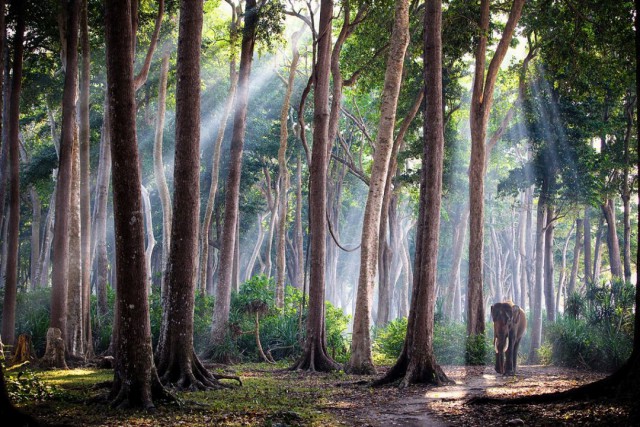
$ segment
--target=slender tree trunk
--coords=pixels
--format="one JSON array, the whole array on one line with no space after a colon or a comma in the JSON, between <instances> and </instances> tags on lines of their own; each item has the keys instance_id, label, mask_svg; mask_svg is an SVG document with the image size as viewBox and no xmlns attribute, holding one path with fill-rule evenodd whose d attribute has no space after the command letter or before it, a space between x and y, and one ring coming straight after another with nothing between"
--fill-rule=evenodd
<instances>
[{"instance_id":1,"label":"slender tree trunk","mask_svg":"<svg viewBox=\"0 0 640 427\"><path fill-rule=\"evenodd\" d=\"M566 297L569 297L575 292L579 265L579 260L583 243L583 232L584 228L583 224L583 220L579 218L576 221L576 231L575 244L573 254L573 260L572 267L569 280L567 287L566 293Z\"/></svg>"},{"instance_id":2,"label":"slender tree trunk","mask_svg":"<svg viewBox=\"0 0 640 427\"><path fill-rule=\"evenodd\" d=\"M83 293L82 322L84 337L83 336L85 353L89 357L93 356L92 334L90 316L91 276L92 253L91 246L92 237L91 222L90 169L90 78L90 51L88 27L88 0L83 0L80 19L80 40L82 59L82 64L80 80L79 127L80 149L80 168L81 180L80 199L81 229L82 289Z\"/></svg>"},{"instance_id":3,"label":"slender tree trunk","mask_svg":"<svg viewBox=\"0 0 640 427\"><path fill-rule=\"evenodd\" d=\"M219 280L216 289L216 303L214 307L212 333L211 338L214 345L222 343L227 335L233 270L238 217L239 191L242 162L242 155L246 125L246 118L248 106L249 79L253 56L258 12L255 0L247 0L245 11L245 24L243 32L237 92L235 104L233 130L229 163L229 170L226 183L224 227L222 236L220 262ZM207 355L211 356L210 350Z\"/></svg>"},{"instance_id":4,"label":"slender tree trunk","mask_svg":"<svg viewBox=\"0 0 640 427\"><path fill-rule=\"evenodd\" d=\"M624 273L623 272L620 251L619 239L618 239L616 227L616 211L615 204L613 199L608 199L605 204L602 205L602 211L607 223L607 244L612 277L623 278Z\"/></svg>"},{"instance_id":5,"label":"slender tree trunk","mask_svg":"<svg viewBox=\"0 0 640 427\"><path fill-rule=\"evenodd\" d=\"M594 284L600 281L601 268L602 258L602 236L603 232L604 216L601 215L598 222L595 241L594 248L593 272L592 275Z\"/></svg>"},{"instance_id":6,"label":"slender tree trunk","mask_svg":"<svg viewBox=\"0 0 640 427\"><path fill-rule=\"evenodd\" d=\"M111 394L113 406L154 408L153 399L167 397L154 367L151 340L148 299L146 289L147 275L144 256L144 229L140 188L141 184L136 133L135 94L133 68L133 40L132 27L126 23L131 22L131 0L111 0L106 3L105 23L106 33L108 94L109 104L109 123L111 130L111 153L114 163L119 166L113 176L114 218L116 241L116 269L119 283L125 285L117 287L114 346L115 359L113 388Z\"/></svg>"},{"instance_id":7,"label":"slender tree trunk","mask_svg":"<svg viewBox=\"0 0 640 427\"><path fill-rule=\"evenodd\" d=\"M529 296L527 303L530 311L533 311L535 297L534 287L535 289L535 253L532 230L533 216L533 188L529 187L525 192L526 219L525 234L525 247L526 251L525 256L525 270L526 276L523 281L522 286L524 288L523 293Z\"/></svg>"},{"instance_id":8,"label":"slender tree trunk","mask_svg":"<svg viewBox=\"0 0 640 427\"><path fill-rule=\"evenodd\" d=\"M38 271L40 255L40 242L41 238L40 234L42 211L40 199L38 194L34 187L30 186L29 190L32 207L32 216L31 235L30 246L31 252L30 263L30 281L32 290L37 289L39 284L38 275Z\"/></svg>"},{"instance_id":9,"label":"slender tree trunk","mask_svg":"<svg viewBox=\"0 0 640 427\"><path fill-rule=\"evenodd\" d=\"M147 292L150 293L151 289L152 276L151 267L151 259L156 242L153 231L151 204L148 190L141 184L141 193L146 234L145 262L148 276L147 279Z\"/></svg>"},{"instance_id":10,"label":"slender tree trunk","mask_svg":"<svg viewBox=\"0 0 640 427\"><path fill-rule=\"evenodd\" d=\"M79 142L76 132L72 154L71 194L69 210L67 214L69 218L69 266L67 290L67 329L64 335L68 354L73 357L80 358L84 357L84 332L82 328L83 318L83 298L81 237L80 172Z\"/></svg>"},{"instance_id":11,"label":"slender tree trunk","mask_svg":"<svg viewBox=\"0 0 640 427\"><path fill-rule=\"evenodd\" d=\"M584 213L584 269L585 285L593 282L594 278L593 279L592 252L591 234L590 211L590 207L586 205Z\"/></svg>"},{"instance_id":12,"label":"slender tree trunk","mask_svg":"<svg viewBox=\"0 0 640 427\"><path fill-rule=\"evenodd\" d=\"M514 0L501 38L487 70L485 72L490 19L490 0L481 0L480 6L479 39L475 55L475 71L470 116L470 124L472 145L471 150L471 161L469 170L470 220L469 267L467 301L467 332L470 337L484 333L484 301L482 293L483 265L484 193L484 179L486 168L486 136L489 117L493 100L493 93L498 71L506 54L522 11L525 0Z\"/></svg>"},{"instance_id":13,"label":"slender tree trunk","mask_svg":"<svg viewBox=\"0 0 640 427\"><path fill-rule=\"evenodd\" d=\"M301 35L304 28L293 34L291 43L292 55L291 63L289 67L289 74L280 116L280 145L278 153L278 173L279 193L278 214L279 220L278 227L276 269L276 306L281 309L284 305L284 290L286 274L286 242L289 182L289 175L287 167L286 157L288 134L288 119L291 95L294 87L294 82L299 56L297 45L298 40Z\"/></svg>"},{"instance_id":14,"label":"slender tree trunk","mask_svg":"<svg viewBox=\"0 0 640 427\"><path fill-rule=\"evenodd\" d=\"M317 43L317 58L315 66L313 139L312 156L310 166L309 201L310 256L309 301L306 328L306 338L302 355L292 368L313 371L329 371L338 369L338 365L328 354L326 348L324 306L325 296L325 273L326 251L327 170L329 162L329 149L331 142L329 135L329 73L331 62L331 33L333 14L333 0L321 0L319 28L319 37Z\"/></svg>"},{"instance_id":15,"label":"slender tree trunk","mask_svg":"<svg viewBox=\"0 0 640 427\"><path fill-rule=\"evenodd\" d=\"M554 206L549 202L547 205L544 246L545 255L544 256L544 290L546 313L547 320L554 323L556 314L554 292L554 253L553 248L554 244L555 214Z\"/></svg>"},{"instance_id":16,"label":"slender tree trunk","mask_svg":"<svg viewBox=\"0 0 640 427\"><path fill-rule=\"evenodd\" d=\"M74 145L78 139L76 123L76 100L78 85L78 40L80 5L80 0L72 0L67 3L66 17L67 21L63 39L63 47L66 57L64 66L65 72L62 113L60 156L56 194L56 217L54 229L53 248L54 262L52 266L52 287L50 329L55 327L61 331L63 341L67 343L67 296L69 279L70 255L70 221L69 212L71 207L74 153ZM61 359L53 357L53 343L48 343L45 358L52 363Z\"/></svg>"},{"instance_id":17,"label":"slender tree trunk","mask_svg":"<svg viewBox=\"0 0 640 427\"><path fill-rule=\"evenodd\" d=\"M302 212L302 206L303 202L302 195L302 168L301 155L298 153L297 160L297 164L296 173L297 177L296 200L295 229L295 254L297 262L296 279L294 286L299 289L302 290L304 286L304 274L305 268L303 235Z\"/></svg>"},{"instance_id":18,"label":"slender tree trunk","mask_svg":"<svg viewBox=\"0 0 640 427\"><path fill-rule=\"evenodd\" d=\"M202 266L208 255L208 249L209 231L211 227L211 221L217 192L219 177L219 168L221 153L221 148L228 119L231 109L234 103L238 80L238 73L236 70L236 56L234 52L230 60L230 85L225 105L220 120L218 131L214 145L214 152L212 160L211 175L211 181L209 189L209 194L206 207L204 219L202 225L201 235L200 288L201 293L204 292L204 274L207 270L202 270ZM237 37L235 27L235 17L232 21L232 27L231 36L233 41ZM235 46L234 42L231 46Z\"/></svg>"},{"instance_id":19,"label":"slender tree trunk","mask_svg":"<svg viewBox=\"0 0 640 427\"><path fill-rule=\"evenodd\" d=\"M49 269L51 249L54 228L55 206L55 188L49 200L49 209L47 214L43 231L44 237L41 247L36 274L36 286L42 288L47 287L49 282Z\"/></svg>"},{"instance_id":20,"label":"slender tree trunk","mask_svg":"<svg viewBox=\"0 0 640 427\"><path fill-rule=\"evenodd\" d=\"M15 338L15 317L18 274L20 218L20 208L19 143L20 94L22 85L23 45L25 26L25 6L23 1L14 1L12 5L12 11L16 17L16 23L13 47L14 56L13 63L13 76L11 82L11 95L9 100L8 141L10 173L9 201L9 212L7 240L6 273L4 287L4 300L2 318L2 337L5 343L13 345ZM4 199L0 203L4 203Z\"/></svg>"},{"instance_id":21,"label":"slender tree trunk","mask_svg":"<svg viewBox=\"0 0 640 427\"><path fill-rule=\"evenodd\" d=\"M538 200L536 227L535 260L535 284L532 292L533 296L532 311L532 322L531 341L529 355L528 359L530 363L536 363L538 359L537 351L541 344L542 320L542 303L543 293L544 271L543 267L544 263L545 232L544 227L546 223L547 206L546 205L545 197L541 195Z\"/></svg>"},{"instance_id":22,"label":"slender tree trunk","mask_svg":"<svg viewBox=\"0 0 640 427\"><path fill-rule=\"evenodd\" d=\"M244 277L244 281L248 281L252 277L258 255L261 249L264 238L265 233L262 223L267 214L257 214L257 221L258 235L256 240L256 244L249 260L246 268Z\"/></svg>"},{"instance_id":23,"label":"slender tree trunk","mask_svg":"<svg viewBox=\"0 0 640 427\"><path fill-rule=\"evenodd\" d=\"M630 203L631 197L631 188L629 184L630 152L629 146L633 128L633 114L634 98L627 94L627 101L625 107L625 114L627 121L627 127L624 140L624 166L622 194L623 206L623 249L624 271L624 278L627 283L630 283L632 274L631 267L631 221L630 217L631 211Z\"/></svg>"},{"instance_id":24,"label":"slender tree trunk","mask_svg":"<svg viewBox=\"0 0 640 427\"><path fill-rule=\"evenodd\" d=\"M400 388L415 383L426 383L440 385L451 382L437 364L433 351L433 337L440 215L444 142L442 95L442 41L441 34L442 4L440 0L428 0L426 4L424 28L424 52L426 100L425 117L429 117L424 126L424 145L420 189L420 207L415 264L416 272L406 337L401 354L397 362L377 384L387 383L400 379Z\"/></svg>"},{"instance_id":25,"label":"slender tree trunk","mask_svg":"<svg viewBox=\"0 0 640 427\"><path fill-rule=\"evenodd\" d=\"M368 195L363 220L360 269L351 348L351 356L344 370L349 373L366 374L376 373L371 352L370 329L370 314L374 283L378 261L378 248L382 206L388 172L393 146L393 135L395 124L396 112L402 77L404 58L409 41L409 3L405 0L397 0L395 6L395 14L381 102L381 115L376 138L376 149L373 162ZM388 296L381 293L380 298L388 300Z\"/></svg>"},{"instance_id":26,"label":"slender tree trunk","mask_svg":"<svg viewBox=\"0 0 640 427\"><path fill-rule=\"evenodd\" d=\"M170 51L169 46L165 46L162 58L158 91L158 109L156 120L153 155L154 173L154 177L161 203L162 213L162 255L161 270L162 274L161 285L161 294L164 304L165 287L165 283L164 279L169 251L172 219L172 211L170 194L165 175L163 157L163 141L164 125L166 109L166 101L167 83L169 67Z\"/></svg>"},{"instance_id":27,"label":"slender tree trunk","mask_svg":"<svg viewBox=\"0 0 640 427\"><path fill-rule=\"evenodd\" d=\"M567 236L563 245L562 254L562 260L560 272L560 276L558 282L558 290L557 288L555 303L556 319L560 312L560 301L561 295L565 294L565 302L564 306L566 306L566 292L563 291L566 289L567 265L567 254L569 245L571 240L571 236L575 227L575 222L571 228Z\"/></svg>"}]
</instances>

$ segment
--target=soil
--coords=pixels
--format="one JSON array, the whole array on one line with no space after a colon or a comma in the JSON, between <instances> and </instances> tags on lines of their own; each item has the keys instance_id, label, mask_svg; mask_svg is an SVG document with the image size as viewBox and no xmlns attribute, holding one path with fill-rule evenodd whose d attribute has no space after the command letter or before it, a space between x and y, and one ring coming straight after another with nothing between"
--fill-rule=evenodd
<instances>
[{"instance_id":1,"label":"soil","mask_svg":"<svg viewBox=\"0 0 640 427\"><path fill-rule=\"evenodd\" d=\"M282 369L284 365L253 364L225 367L226 371L241 375L244 385L220 391L181 393L182 405L159 405L154 413L116 411L99 398L106 393L95 386L113 375L111 370L78 370L62 371L58 374L43 374L44 381L56 384L64 392L62 397L50 399L34 404L21 405L26 412L53 425L86 426L158 426L162 425L201 426L308 426L436 426L538 426L575 425L640 426L640 420L630 420L630 405L614 401L579 401L550 404L518 405L503 402L491 403L472 403L473 398L484 397L509 398L564 390L602 378L603 374L556 367L537 366L520 366L516 376L506 377L496 374L492 366L474 367L444 366L444 371L456 384L440 387L414 386L402 390L394 385L372 389L369 383L378 376L360 377L342 373L316 374Z\"/></svg>"}]
</instances>

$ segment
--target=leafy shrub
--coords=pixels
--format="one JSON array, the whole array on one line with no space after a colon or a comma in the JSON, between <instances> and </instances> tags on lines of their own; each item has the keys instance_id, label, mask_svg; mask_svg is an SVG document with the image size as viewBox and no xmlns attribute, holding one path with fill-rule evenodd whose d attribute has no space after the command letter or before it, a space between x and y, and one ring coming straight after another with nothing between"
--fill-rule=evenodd
<instances>
[{"instance_id":1,"label":"leafy shrub","mask_svg":"<svg viewBox=\"0 0 640 427\"><path fill-rule=\"evenodd\" d=\"M32 370L22 368L16 375L9 374L6 369L4 358L0 358L0 364L2 364L5 375L5 382L9 398L14 403L41 401L52 397L59 392L54 385L48 385L37 376Z\"/></svg>"},{"instance_id":2,"label":"leafy shrub","mask_svg":"<svg viewBox=\"0 0 640 427\"><path fill-rule=\"evenodd\" d=\"M487 350L491 345L487 337L482 336L468 343L467 338L466 327L464 323L437 322L434 326L433 345L434 352L437 362L444 365L465 365L465 355L470 355L473 364L484 364L490 361L492 355ZM387 363L396 359L402 350L407 328L407 318L403 318L394 320L384 327L375 329L373 347L375 359ZM379 358L380 354L385 358Z\"/></svg>"},{"instance_id":3,"label":"leafy shrub","mask_svg":"<svg viewBox=\"0 0 640 427\"><path fill-rule=\"evenodd\" d=\"M577 294L570 297L565 315L554 324L550 325L547 332L547 339L551 346L551 361L557 365L605 371L613 371L622 365L628 358L631 352L633 343L633 327L634 317L633 310L635 294L634 286L621 280L596 284L589 284L584 298Z\"/></svg>"},{"instance_id":4,"label":"leafy shrub","mask_svg":"<svg viewBox=\"0 0 640 427\"><path fill-rule=\"evenodd\" d=\"M15 320L16 324L16 337L21 334L30 334L32 338L33 349L39 357L44 354L46 343L46 333L49 326L50 318L50 306L51 292L50 288L45 288L27 292L22 291L18 292L16 298L16 316ZM0 301L4 299L4 288L0 292ZM0 317L2 313L2 304L0 304Z\"/></svg>"}]
</instances>

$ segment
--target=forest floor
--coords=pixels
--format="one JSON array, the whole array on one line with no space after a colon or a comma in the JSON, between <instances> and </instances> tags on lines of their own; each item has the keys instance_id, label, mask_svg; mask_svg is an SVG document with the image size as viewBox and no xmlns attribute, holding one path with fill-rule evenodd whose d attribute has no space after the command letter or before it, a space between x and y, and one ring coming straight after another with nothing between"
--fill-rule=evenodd
<instances>
[{"instance_id":1,"label":"forest floor","mask_svg":"<svg viewBox=\"0 0 640 427\"><path fill-rule=\"evenodd\" d=\"M493 404L470 404L469 399L476 397L512 397L559 391L601 378L601 374L555 367L537 366L520 366L516 377L505 377L495 374L492 367L468 367L444 366L445 372L456 384L438 388L417 386L400 390L394 386L371 388L368 383L375 377L353 377L343 373L313 374L282 370L285 365L244 364L226 367L225 372L241 375L243 387L204 392L179 393L180 404L159 404L154 413L110 409L105 399L109 391L97 385L112 378L112 371L84 369L42 372L38 374L46 384L54 387L54 394L40 401L21 404L22 409L48 425L61 426L294 426L471 426L534 425L602 425L615 426L638 425L629 419L630 406L610 401L573 402L533 405Z\"/></svg>"}]
</instances>

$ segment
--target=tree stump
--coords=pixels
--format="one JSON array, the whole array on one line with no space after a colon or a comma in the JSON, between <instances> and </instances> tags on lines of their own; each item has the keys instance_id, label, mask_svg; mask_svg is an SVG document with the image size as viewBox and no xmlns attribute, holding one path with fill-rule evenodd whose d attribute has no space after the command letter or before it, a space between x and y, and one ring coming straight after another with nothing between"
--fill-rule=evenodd
<instances>
[{"instance_id":1,"label":"tree stump","mask_svg":"<svg viewBox=\"0 0 640 427\"><path fill-rule=\"evenodd\" d=\"M45 354L40 361L40 366L44 368L63 369L68 369L65 359L65 346L60 329L56 328L49 328L47 332L46 345L46 349Z\"/></svg>"},{"instance_id":2,"label":"tree stump","mask_svg":"<svg viewBox=\"0 0 640 427\"><path fill-rule=\"evenodd\" d=\"M14 365L32 361L35 360L32 349L32 337L28 334L20 334L18 339L13 356L11 360L11 364Z\"/></svg>"}]
</instances>

